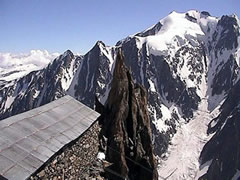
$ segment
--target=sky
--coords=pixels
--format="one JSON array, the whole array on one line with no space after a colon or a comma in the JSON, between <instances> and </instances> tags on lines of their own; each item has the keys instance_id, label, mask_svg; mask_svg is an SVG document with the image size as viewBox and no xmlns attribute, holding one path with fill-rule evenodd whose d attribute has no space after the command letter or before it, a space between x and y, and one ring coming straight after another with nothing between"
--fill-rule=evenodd
<instances>
[{"instance_id":1,"label":"sky","mask_svg":"<svg viewBox=\"0 0 240 180\"><path fill-rule=\"evenodd\" d=\"M174 10L178 12L184 12L188 10L195 9L202 11L207 11L214 16L230 15L234 13L240 17L240 0L151 0L64 0L0 0L0 53L24 53L29 52L34 49L37 50L46 50L51 53L55 52L62 53L68 49L76 53L84 54L91 49L98 40L102 41L107 45L115 45L117 41L121 40L129 35L134 34L147 28L154 24Z\"/></svg>"}]
</instances>

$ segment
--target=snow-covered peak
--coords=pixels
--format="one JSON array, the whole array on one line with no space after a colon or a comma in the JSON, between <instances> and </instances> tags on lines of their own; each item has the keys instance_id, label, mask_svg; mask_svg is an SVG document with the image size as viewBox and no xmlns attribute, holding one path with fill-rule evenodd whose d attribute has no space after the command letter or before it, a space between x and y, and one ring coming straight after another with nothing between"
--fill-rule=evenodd
<instances>
[{"instance_id":1,"label":"snow-covered peak","mask_svg":"<svg viewBox=\"0 0 240 180\"><path fill-rule=\"evenodd\" d=\"M199 29L199 24L198 26L195 22L191 21L187 18L187 14L189 14L189 17L191 17L190 13L195 15L196 16L199 14L190 10L189 13L183 13L179 13L173 12L166 17L164 18L160 21L163 26L159 32L158 34L164 34L169 31L170 31L171 35L182 34L186 33L194 35L198 34L202 34L201 29Z\"/></svg>"},{"instance_id":2,"label":"snow-covered peak","mask_svg":"<svg viewBox=\"0 0 240 180\"><path fill-rule=\"evenodd\" d=\"M187 19L185 13L179 13L173 12L159 22L163 25L162 26L158 33L153 36L150 36L146 37L145 41L146 41L151 53L153 54L164 55L169 48L171 46L179 47L185 44L184 39L188 38L192 39L192 37L196 37L200 35L204 35L204 34L199 24L198 24Z\"/></svg>"},{"instance_id":3,"label":"snow-covered peak","mask_svg":"<svg viewBox=\"0 0 240 180\"><path fill-rule=\"evenodd\" d=\"M136 33L135 36L145 37L154 35L161 34L165 31L169 31L167 30L172 29L177 33L180 28L185 30L188 28L189 28L195 31L196 27L190 27L194 24L191 23L196 23L200 25L200 26L204 25L205 27L209 20L210 21L217 20L218 18L210 16L210 14L209 13L204 11L202 12L195 10L189 10L189 11L182 13L178 13L180 12L173 11L167 16L154 25L139 33ZM176 29L173 28L178 28Z\"/></svg>"},{"instance_id":4,"label":"snow-covered peak","mask_svg":"<svg viewBox=\"0 0 240 180\"><path fill-rule=\"evenodd\" d=\"M184 13L179 13L175 11L171 12L170 14L161 20L160 21L163 26L162 28L159 32L159 34L163 33L165 31L175 31L174 35L175 34L182 34L184 33L196 36L196 34L205 34L206 32L205 27L210 23L214 23L216 27L216 25L219 18L211 16L208 12L202 12L195 10L190 10Z\"/></svg>"},{"instance_id":5,"label":"snow-covered peak","mask_svg":"<svg viewBox=\"0 0 240 180\"><path fill-rule=\"evenodd\" d=\"M174 47L180 47L185 44L189 42L193 45L197 45L199 41L203 41L202 37L206 35L211 37L214 32L219 19L219 18L211 16L209 13L204 11L202 12L195 10L189 10L189 11L182 13L177 12L173 11L167 16L154 25L141 32L137 33L133 36L130 36L119 42L116 44L118 45L127 41L133 38L136 38L138 48L141 48L145 42L149 48L150 53L160 55L166 55L168 50Z\"/></svg>"}]
</instances>

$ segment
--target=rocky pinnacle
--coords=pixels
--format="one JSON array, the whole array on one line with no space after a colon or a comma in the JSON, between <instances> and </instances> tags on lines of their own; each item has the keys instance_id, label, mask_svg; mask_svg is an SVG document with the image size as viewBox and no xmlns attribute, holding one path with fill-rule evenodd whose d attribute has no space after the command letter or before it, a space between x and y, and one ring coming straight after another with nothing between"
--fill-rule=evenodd
<instances>
[{"instance_id":1,"label":"rocky pinnacle","mask_svg":"<svg viewBox=\"0 0 240 180\"><path fill-rule=\"evenodd\" d=\"M101 149L106 151L106 160L113 164L106 169L106 173L109 179L136 179L140 180L151 179L157 180L158 176L155 158L153 154L152 135L150 127L150 122L147 107L147 96L146 91L140 84L134 84L129 70L125 65L123 56L120 50L119 50L116 61L111 88L108 98L103 110L102 114L99 119L102 128L100 136L101 136Z\"/></svg>"}]
</instances>

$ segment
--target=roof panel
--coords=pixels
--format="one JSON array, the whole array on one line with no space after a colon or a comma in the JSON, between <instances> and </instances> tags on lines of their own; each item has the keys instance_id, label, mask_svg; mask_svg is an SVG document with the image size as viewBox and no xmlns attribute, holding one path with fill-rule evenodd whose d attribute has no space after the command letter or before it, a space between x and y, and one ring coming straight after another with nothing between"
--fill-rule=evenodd
<instances>
[{"instance_id":1,"label":"roof panel","mask_svg":"<svg viewBox=\"0 0 240 180\"><path fill-rule=\"evenodd\" d=\"M29 155L22 160L23 161L18 162L19 165L27 170L31 172L40 167L43 163L44 162L40 160L34 156L30 154L27 154Z\"/></svg>"},{"instance_id":2,"label":"roof panel","mask_svg":"<svg viewBox=\"0 0 240 180\"><path fill-rule=\"evenodd\" d=\"M35 150L31 152L31 156L32 155L38 159L44 162L46 162L49 158L49 157L43 154L39 153L39 151L37 150Z\"/></svg>"},{"instance_id":3,"label":"roof panel","mask_svg":"<svg viewBox=\"0 0 240 180\"><path fill-rule=\"evenodd\" d=\"M5 173L2 175L5 177L10 180L10 179L13 180L18 180L25 179L29 176L29 172L30 174L31 172L22 167L18 165L16 165L14 166Z\"/></svg>"},{"instance_id":4,"label":"roof panel","mask_svg":"<svg viewBox=\"0 0 240 180\"><path fill-rule=\"evenodd\" d=\"M59 149L64 145L64 143L63 145L60 141L56 140L54 137L49 139L45 142L48 144L51 144L55 147Z\"/></svg>"},{"instance_id":5,"label":"roof panel","mask_svg":"<svg viewBox=\"0 0 240 180\"><path fill-rule=\"evenodd\" d=\"M1 152L2 155L15 162L22 161L20 160L24 159L28 154L29 153L19 147L15 145L11 146L9 148L5 149Z\"/></svg>"},{"instance_id":6,"label":"roof panel","mask_svg":"<svg viewBox=\"0 0 240 180\"><path fill-rule=\"evenodd\" d=\"M2 174L12 167L12 165L13 167L15 163L9 159L2 155L0 155L0 163L1 161L0 166L0 174Z\"/></svg>"},{"instance_id":7,"label":"roof panel","mask_svg":"<svg viewBox=\"0 0 240 180\"><path fill-rule=\"evenodd\" d=\"M37 142L33 141L29 138L24 138L22 139L15 144L22 149L26 150L24 151L30 152L38 147L39 144Z\"/></svg>"},{"instance_id":8,"label":"roof panel","mask_svg":"<svg viewBox=\"0 0 240 180\"><path fill-rule=\"evenodd\" d=\"M11 146L11 142L8 140L0 139L0 152L7 148ZM3 138L2 136L1 138Z\"/></svg>"},{"instance_id":9,"label":"roof panel","mask_svg":"<svg viewBox=\"0 0 240 180\"><path fill-rule=\"evenodd\" d=\"M48 126L57 122L57 119L59 119L59 116L54 116L49 114L51 113L47 111L47 112L42 113L38 115L32 117L29 119L33 119L35 124L35 122L43 122L41 123L45 124L45 126Z\"/></svg>"},{"instance_id":10,"label":"roof panel","mask_svg":"<svg viewBox=\"0 0 240 180\"><path fill-rule=\"evenodd\" d=\"M36 150L33 151L35 151L46 157L50 158L55 152L54 152L48 148L44 145L41 145L37 147Z\"/></svg>"},{"instance_id":11,"label":"roof panel","mask_svg":"<svg viewBox=\"0 0 240 180\"><path fill-rule=\"evenodd\" d=\"M16 142L20 140L23 137L21 136L25 137L24 136L20 130L19 132L15 129L14 129L10 126L2 129L1 130L1 134L0 138L3 138L3 140L6 140L10 142L11 144ZM20 137L19 135L20 133Z\"/></svg>"},{"instance_id":12,"label":"roof panel","mask_svg":"<svg viewBox=\"0 0 240 180\"><path fill-rule=\"evenodd\" d=\"M37 130L46 128L48 125L44 122L40 120L39 121L29 118L31 119L26 119L25 118L24 123L27 123L37 129Z\"/></svg>"},{"instance_id":13,"label":"roof panel","mask_svg":"<svg viewBox=\"0 0 240 180\"><path fill-rule=\"evenodd\" d=\"M14 116L4 120L0 121L0 175L8 179L24 179L28 177L33 173L45 162L64 146L79 137L83 132L87 130L90 126L97 118L99 114L76 100L69 96L64 97L45 105L27 112Z\"/></svg>"}]
</instances>

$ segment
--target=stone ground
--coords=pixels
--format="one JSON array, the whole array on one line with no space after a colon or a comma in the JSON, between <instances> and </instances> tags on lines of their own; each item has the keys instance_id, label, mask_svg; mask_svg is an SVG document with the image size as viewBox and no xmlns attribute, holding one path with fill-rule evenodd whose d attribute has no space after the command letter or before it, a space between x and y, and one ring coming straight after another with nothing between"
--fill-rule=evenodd
<instances>
[{"instance_id":1,"label":"stone ground","mask_svg":"<svg viewBox=\"0 0 240 180\"><path fill-rule=\"evenodd\" d=\"M98 122L96 121L85 133L74 142L69 144L69 145L56 155L50 160L34 174L28 179L33 180L41 180L39 179L48 180L69 180L74 179L89 180L87 179L94 180L103 180L104 178L100 176L103 171L103 161L97 159L99 144L98 136L100 129Z\"/></svg>"}]
</instances>

